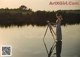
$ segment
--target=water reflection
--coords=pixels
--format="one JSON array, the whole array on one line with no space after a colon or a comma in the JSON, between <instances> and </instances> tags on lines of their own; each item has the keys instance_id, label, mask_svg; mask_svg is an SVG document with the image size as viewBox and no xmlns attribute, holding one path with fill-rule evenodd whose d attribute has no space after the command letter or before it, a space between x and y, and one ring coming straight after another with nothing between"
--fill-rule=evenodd
<instances>
[{"instance_id":1,"label":"water reflection","mask_svg":"<svg viewBox=\"0 0 80 57\"><path fill-rule=\"evenodd\" d=\"M13 48L12 57L47 57L47 56L42 40L42 38L46 29L46 27L39 27L33 26L35 27L30 26L26 27L28 26L24 26L22 27L18 27L20 28L16 27L4 28L0 28L0 45L12 45ZM80 44L80 37L79 39L80 35L80 25L73 25L71 26L69 25L65 27L63 25L62 28L62 34L63 38L62 53L62 57L80 57L79 52L80 54L80 47L79 42ZM52 39L50 38L51 36L49 35L51 35L49 31L46 37L47 43L48 43L48 47L50 47L51 42L52 44ZM55 28L54 29L55 31Z\"/></svg>"}]
</instances>

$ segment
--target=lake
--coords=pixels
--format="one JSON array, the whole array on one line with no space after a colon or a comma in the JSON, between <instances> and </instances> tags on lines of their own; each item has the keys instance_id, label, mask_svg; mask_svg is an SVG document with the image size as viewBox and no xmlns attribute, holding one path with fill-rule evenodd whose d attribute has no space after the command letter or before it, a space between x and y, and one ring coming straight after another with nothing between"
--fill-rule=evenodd
<instances>
[{"instance_id":1,"label":"lake","mask_svg":"<svg viewBox=\"0 0 80 57\"><path fill-rule=\"evenodd\" d=\"M12 47L12 57L47 57L47 55L43 42L43 38L45 31L47 27L45 26L46 27L41 27L33 26L35 27L31 26L25 26L27 25L20 27L15 26L4 28L6 27L0 27L0 46L3 45L11 45ZM61 56L64 57L80 57L80 25L65 25L67 26L62 26L62 40L63 38L62 43L62 52ZM46 43L48 47L49 49L50 47L51 46L53 41L52 38L52 37L49 30L48 30L47 34L45 40L46 38ZM55 32L55 27L53 27L53 28ZM55 49L54 52L55 54ZM1 54L1 50L0 53ZM1 57L1 55L0 56Z\"/></svg>"}]
</instances>

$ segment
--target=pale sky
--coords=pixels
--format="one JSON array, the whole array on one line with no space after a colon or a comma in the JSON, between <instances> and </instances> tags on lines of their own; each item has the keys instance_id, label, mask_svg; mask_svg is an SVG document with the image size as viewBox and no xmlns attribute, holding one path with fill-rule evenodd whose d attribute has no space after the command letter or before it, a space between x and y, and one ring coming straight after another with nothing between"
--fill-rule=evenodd
<instances>
[{"instance_id":1,"label":"pale sky","mask_svg":"<svg viewBox=\"0 0 80 57\"><path fill-rule=\"evenodd\" d=\"M80 0L0 0L0 8L8 8L6 7L11 8L18 8L22 5L28 6L27 7L32 9L33 11L40 10L52 11L55 10L66 10L64 9L71 10L69 9L73 10L76 9L80 9L80 4L78 5L49 5L50 1L52 2L59 1L68 1L66 2L70 1L75 2L80 2Z\"/></svg>"}]
</instances>

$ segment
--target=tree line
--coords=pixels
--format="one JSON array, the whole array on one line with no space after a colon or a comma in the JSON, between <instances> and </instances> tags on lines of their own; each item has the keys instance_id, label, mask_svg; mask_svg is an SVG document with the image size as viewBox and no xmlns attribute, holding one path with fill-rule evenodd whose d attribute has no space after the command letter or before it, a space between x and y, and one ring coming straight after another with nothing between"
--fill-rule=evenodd
<instances>
[{"instance_id":1,"label":"tree line","mask_svg":"<svg viewBox=\"0 0 80 57\"><path fill-rule=\"evenodd\" d=\"M39 10L34 12L32 9L28 8L24 5L22 5L18 8L13 9L5 8L6 9L1 8L0 11L0 26L7 26L5 27L9 26L13 26L16 25L17 26L30 25L34 26L35 25L39 26L43 26L47 25L47 22L45 21L49 20L51 22L55 23L56 19L56 12L60 13L61 14L63 18L62 25L71 24L79 24L80 22L80 10L65 10L51 11L43 11Z\"/></svg>"}]
</instances>

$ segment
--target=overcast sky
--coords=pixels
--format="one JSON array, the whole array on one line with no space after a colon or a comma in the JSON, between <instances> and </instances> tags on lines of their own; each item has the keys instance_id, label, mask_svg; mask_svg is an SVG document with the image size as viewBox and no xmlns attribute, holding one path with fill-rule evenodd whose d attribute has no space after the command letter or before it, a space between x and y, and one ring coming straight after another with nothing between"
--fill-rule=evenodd
<instances>
[{"instance_id":1,"label":"overcast sky","mask_svg":"<svg viewBox=\"0 0 80 57\"><path fill-rule=\"evenodd\" d=\"M80 9L80 5L49 5L50 1L53 2L59 1L63 1L66 2L64 1L70 2L68 1L76 2L80 2L80 0L0 0L0 8L8 8L6 7L11 8L17 8L21 6L22 5L24 5L28 7L29 8L30 8L35 11L38 10L44 10L48 11L57 10L63 10L68 9L66 10L72 9L70 10L76 9Z\"/></svg>"}]
</instances>

